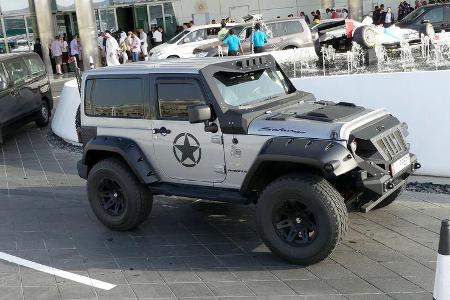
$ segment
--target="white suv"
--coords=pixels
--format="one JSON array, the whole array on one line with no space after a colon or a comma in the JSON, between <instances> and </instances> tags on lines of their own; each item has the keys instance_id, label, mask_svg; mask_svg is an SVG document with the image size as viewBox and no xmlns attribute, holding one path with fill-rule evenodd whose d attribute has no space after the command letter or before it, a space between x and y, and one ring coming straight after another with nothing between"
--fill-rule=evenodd
<instances>
[{"instance_id":1,"label":"white suv","mask_svg":"<svg viewBox=\"0 0 450 300\"><path fill-rule=\"evenodd\" d=\"M181 32L166 43L155 47L150 50L150 59L154 60L170 58L185 58L196 57L193 53L194 49L200 46L211 43L218 39L217 35L220 30L221 26L220 24L208 24L210 25L195 26ZM232 24L227 24L227 28L237 25L234 23Z\"/></svg>"}]
</instances>

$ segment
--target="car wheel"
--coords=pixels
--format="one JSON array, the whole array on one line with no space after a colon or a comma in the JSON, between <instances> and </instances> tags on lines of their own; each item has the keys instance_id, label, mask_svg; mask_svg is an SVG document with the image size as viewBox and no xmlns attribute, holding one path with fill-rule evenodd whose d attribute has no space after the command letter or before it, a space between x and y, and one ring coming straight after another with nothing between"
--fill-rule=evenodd
<instances>
[{"instance_id":1,"label":"car wheel","mask_svg":"<svg viewBox=\"0 0 450 300\"><path fill-rule=\"evenodd\" d=\"M291 174L277 179L264 189L257 203L257 227L263 241L274 254L293 263L307 265L315 263L324 259L333 251L343 238L347 228L348 215L344 200L333 186L323 178L310 174Z\"/></svg>"},{"instance_id":2,"label":"car wheel","mask_svg":"<svg viewBox=\"0 0 450 300\"><path fill-rule=\"evenodd\" d=\"M41 106L38 112L37 113L35 120L36 125L39 127L45 127L49 124L50 116L51 115L48 103L46 101L42 101L41 104Z\"/></svg>"},{"instance_id":3,"label":"car wheel","mask_svg":"<svg viewBox=\"0 0 450 300\"><path fill-rule=\"evenodd\" d=\"M405 189L406 188L406 184L400 188L387 197L381 202L373 208L373 210L380 209L385 207L389 205L395 201L402 193Z\"/></svg>"},{"instance_id":4,"label":"car wheel","mask_svg":"<svg viewBox=\"0 0 450 300\"><path fill-rule=\"evenodd\" d=\"M357 28L356 28L353 35L353 41L357 42L361 47L365 49L369 49L375 47L376 41L376 34L374 30L369 26L362 26Z\"/></svg>"},{"instance_id":5,"label":"car wheel","mask_svg":"<svg viewBox=\"0 0 450 300\"><path fill-rule=\"evenodd\" d=\"M89 201L94 213L101 222L110 229L124 231L132 229L136 227L141 223L146 220L151 212L153 201L153 197L149 190L143 185L138 180L132 171L121 160L114 158L103 160L94 165L88 176L87 183L87 188Z\"/></svg>"}]
</instances>

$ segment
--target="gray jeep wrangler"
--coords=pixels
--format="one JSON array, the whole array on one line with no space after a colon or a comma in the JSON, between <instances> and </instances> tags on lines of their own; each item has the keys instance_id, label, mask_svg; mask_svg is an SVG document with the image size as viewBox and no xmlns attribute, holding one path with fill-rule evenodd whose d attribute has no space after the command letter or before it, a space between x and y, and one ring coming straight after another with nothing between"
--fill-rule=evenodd
<instances>
[{"instance_id":1,"label":"gray jeep wrangler","mask_svg":"<svg viewBox=\"0 0 450 300\"><path fill-rule=\"evenodd\" d=\"M358 208L365 212L388 205L396 199L404 188L406 178L420 166L405 140L408 127L383 109L370 110L353 104L316 101L313 95L297 90L283 72L271 55L237 58L209 58L137 63L88 71L83 75L80 138L84 145L83 157L78 164L79 175L87 180L88 199L93 210L100 221L113 230L130 230L146 220L152 209L153 195L172 195L243 204L256 203L257 228L262 239L275 254L292 262L307 265L323 260L333 251L342 239L347 227L347 207Z\"/></svg>"}]
</instances>

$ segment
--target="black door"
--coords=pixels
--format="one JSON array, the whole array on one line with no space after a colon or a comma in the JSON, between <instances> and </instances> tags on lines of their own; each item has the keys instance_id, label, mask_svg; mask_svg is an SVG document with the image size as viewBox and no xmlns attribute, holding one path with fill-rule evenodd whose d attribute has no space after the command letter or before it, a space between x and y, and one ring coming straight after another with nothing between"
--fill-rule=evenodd
<instances>
[{"instance_id":1,"label":"black door","mask_svg":"<svg viewBox=\"0 0 450 300\"><path fill-rule=\"evenodd\" d=\"M25 62L22 58L17 58L5 62L5 66L11 83L13 91L12 92L15 96L15 103L14 108L11 113L12 118L23 116L29 113L38 109L38 105L36 99L36 94L30 85L31 80L32 82L32 77L28 68Z\"/></svg>"},{"instance_id":2,"label":"black door","mask_svg":"<svg viewBox=\"0 0 450 300\"><path fill-rule=\"evenodd\" d=\"M12 83L7 77L5 72L4 65L0 63L0 80L5 83L4 88L0 90L0 125L2 125L13 119L16 115L16 108L18 100L17 92L13 87Z\"/></svg>"}]
</instances>

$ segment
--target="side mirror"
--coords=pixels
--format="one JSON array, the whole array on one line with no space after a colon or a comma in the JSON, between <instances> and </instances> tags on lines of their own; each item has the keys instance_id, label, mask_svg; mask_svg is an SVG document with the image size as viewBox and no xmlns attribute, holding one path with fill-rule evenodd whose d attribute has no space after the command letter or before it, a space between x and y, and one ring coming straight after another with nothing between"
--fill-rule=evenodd
<instances>
[{"instance_id":1,"label":"side mirror","mask_svg":"<svg viewBox=\"0 0 450 300\"><path fill-rule=\"evenodd\" d=\"M430 20L426 19L425 19L421 21L422 24L429 23L430 23Z\"/></svg>"},{"instance_id":2,"label":"side mirror","mask_svg":"<svg viewBox=\"0 0 450 300\"><path fill-rule=\"evenodd\" d=\"M197 105L189 107L188 110L189 122L194 124L195 123L202 123L208 121L212 118L212 113L211 109L209 105L201 104L202 105Z\"/></svg>"},{"instance_id":3,"label":"side mirror","mask_svg":"<svg viewBox=\"0 0 450 300\"><path fill-rule=\"evenodd\" d=\"M196 123L202 123L202 121L205 125L205 131L208 132L214 133L218 132L218 128L217 124L213 123L210 122L213 117L213 113L210 106L202 104L203 105L197 105L189 107L188 110L189 122L193 124Z\"/></svg>"},{"instance_id":4,"label":"side mirror","mask_svg":"<svg viewBox=\"0 0 450 300\"><path fill-rule=\"evenodd\" d=\"M5 90L7 87L7 83L4 81L0 81L0 90Z\"/></svg>"}]
</instances>

